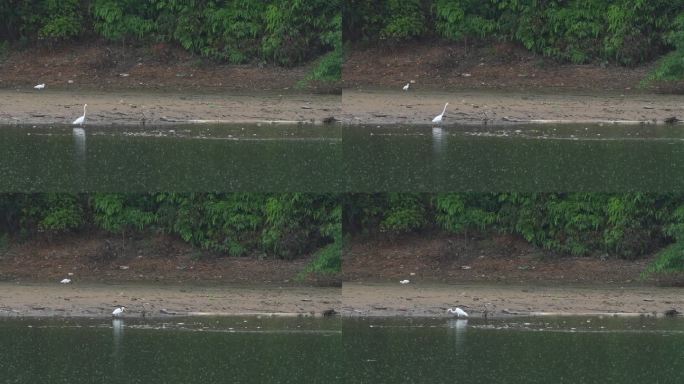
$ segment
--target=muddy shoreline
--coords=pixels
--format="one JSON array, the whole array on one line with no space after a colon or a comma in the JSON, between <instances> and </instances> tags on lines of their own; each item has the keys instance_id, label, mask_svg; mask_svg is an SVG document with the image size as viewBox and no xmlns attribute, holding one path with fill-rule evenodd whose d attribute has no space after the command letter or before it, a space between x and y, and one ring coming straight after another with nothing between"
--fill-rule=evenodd
<instances>
[{"instance_id":1,"label":"muddy shoreline","mask_svg":"<svg viewBox=\"0 0 684 384\"><path fill-rule=\"evenodd\" d=\"M204 286L188 284L178 285L126 284L65 284L40 282L19 284L3 282L0 286L0 317L76 317L109 318L114 307L123 306L127 308L126 317L135 318L154 318L174 316L197 316L212 315L216 316L239 315L293 316L322 316L324 311L341 307L340 288L264 286Z\"/></svg>"},{"instance_id":2,"label":"muddy shoreline","mask_svg":"<svg viewBox=\"0 0 684 384\"><path fill-rule=\"evenodd\" d=\"M158 125L167 124L212 122L235 123L308 123L319 124L327 117L340 115L340 96L291 92L202 93L184 92L113 91L79 90L51 90L35 91L27 89L0 90L0 124L69 124L83 113L83 105L88 104L86 125Z\"/></svg>"},{"instance_id":3,"label":"muddy shoreline","mask_svg":"<svg viewBox=\"0 0 684 384\"><path fill-rule=\"evenodd\" d=\"M442 111L445 103L449 103L443 125L481 125L485 123L492 125L530 123L554 123L663 124L665 119L672 117L684 119L684 95L674 95L631 93L565 91L557 93L549 90L529 92L477 90L434 91L428 90L416 90L405 92L399 90L373 89L360 91L356 90L344 90L342 97L342 121L347 124L362 125L402 124L423 125L432 125L431 119Z\"/></svg>"},{"instance_id":4,"label":"muddy shoreline","mask_svg":"<svg viewBox=\"0 0 684 384\"><path fill-rule=\"evenodd\" d=\"M546 285L493 285L467 284L461 285L427 284L345 283L342 289L342 315L353 317L451 317L446 312L447 308L459 306L468 312L471 317L483 317L486 303L489 318L520 316L649 316L663 317L666 310L675 309L682 313L684 309L684 298L680 289L646 286L600 286L596 285L570 286Z\"/></svg>"},{"instance_id":5,"label":"muddy shoreline","mask_svg":"<svg viewBox=\"0 0 684 384\"><path fill-rule=\"evenodd\" d=\"M344 317L447 317L446 308L458 306L470 313L471 317L482 317L486 303L489 318L517 316L650 316L661 317L670 309L684 310L684 299L680 289L643 286L615 287L592 286L496 285L453 285L437 284L429 285L377 283L347 283L341 288L302 287L162 285L136 284L106 284L65 285L44 283L0 283L0 317L68 317L109 318L114 307L124 305L128 310L126 316L132 318L161 318L179 316L305 316L320 317L331 308Z\"/></svg>"},{"instance_id":6,"label":"muddy shoreline","mask_svg":"<svg viewBox=\"0 0 684 384\"><path fill-rule=\"evenodd\" d=\"M684 120L684 95L600 92L524 92L477 90L461 90L448 92L425 90L411 90L407 92L383 89L363 90L345 90L342 95L261 92L249 93L169 93L137 91L54 90L34 91L27 89L14 90L0 90L0 124L69 124L82 113L83 104L88 103L87 125L154 125L188 123L305 123L322 124L324 119L332 117L348 125L372 125L395 124L432 125L430 120L442 110L444 103L449 102L443 125L498 125L530 123L663 124L666 119L674 117Z\"/></svg>"}]
</instances>

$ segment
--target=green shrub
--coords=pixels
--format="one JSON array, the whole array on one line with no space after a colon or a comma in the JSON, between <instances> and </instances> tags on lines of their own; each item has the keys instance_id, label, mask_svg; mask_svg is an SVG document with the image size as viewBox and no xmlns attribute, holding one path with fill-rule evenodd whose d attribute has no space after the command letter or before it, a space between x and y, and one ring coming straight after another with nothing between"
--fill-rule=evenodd
<instances>
[{"instance_id":1,"label":"green shrub","mask_svg":"<svg viewBox=\"0 0 684 384\"><path fill-rule=\"evenodd\" d=\"M493 207L488 207L484 200L479 202L473 201L479 196L471 194L464 194L454 193L452 194L438 195L436 199L436 221L446 230L452 232L461 232L470 229L484 230L496 221L496 214L490 210Z\"/></svg>"},{"instance_id":2,"label":"green shrub","mask_svg":"<svg viewBox=\"0 0 684 384\"><path fill-rule=\"evenodd\" d=\"M42 208L41 216L38 221L38 225L41 229L55 231L67 231L79 228L85 224L85 218L83 214L82 208L76 195L62 195L50 194L46 196L45 204Z\"/></svg>"},{"instance_id":3,"label":"green shrub","mask_svg":"<svg viewBox=\"0 0 684 384\"><path fill-rule=\"evenodd\" d=\"M142 39L155 29L155 24L152 18L154 13L154 7L149 2L134 0L94 0L92 8L93 10L94 28L100 35L109 40L120 41L129 38L135 38Z\"/></svg>"},{"instance_id":4,"label":"green shrub","mask_svg":"<svg viewBox=\"0 0 684 384\"><path fill-rule=\"evenodd\" d=\"M69 194L43 194L37 195L9 194L0 199L0 210L3 214L1 218L5 223L0 223L0 229L4 228L4 232L9 233L21 232L25 234L30 234L40 231L63 232L77 229L85 224L85 218L78 196Z\"/></svg>"},{"instance_id":5,"label":"green shrub","mask_svg":"<svg viewBox=\"0 0 684 384\"><path fill-rule=\"evenodd\" d=\"M408 194L390 193L388 199L388 207L380 224L380 229L384 231L397 232L405 232L417 230L425 227L427 223L426 213L429 208L424 197L418 194Z\"/></svg>"},{"instance_id":6,"label":"green shrub","mask_svg":"<svg viewBox=\"0 0 684 384\"><path fill-rule=\"evenodd\" d=\"M661 81L668 81L681 80L684 76L684 12L680 12L673 23L674 27L667 34L665 39L667 43L675 47L675 50L669 53L659 60L659 65L649 75L645 80L644 85L654 80Z\"/></svg>"},{"instance_id":7,"label":"green shrub","mask_svg":"<svg viewBox=\"0 0 684 384\"><path fill-rule=\"evenodd\" d=\"M29 0L19 1L12 0L0 2L0 40L14 41L24 39L35 40L39 39L60 40L76 37L84 33L87 9L83 9L80 0Z\"/></svg>"},{"instance_id":8,"label":"green shrub","mask_svg":"<svg viewBox=\"0 0 684 384\"><path fill-rule=\"evenodd\" d=\"M324 45L333 47L333 51L326 54L318 59L317 63L311 74L306 78L305 82L315 81L326 82L336 82L341 80L343 56L344 54L342 43L342 17L340 13L332 19L330 30L321 36L321 41Z\"/></svg>"},{"instance_id":9,"label":"green shrub","mask_svg":"<svg viewBox=\"0 0 684 384\"><path fill-rule=\"evenodd\" d=\"M679 205L672 213L664 230L665 234L673 238L677 241L658 253L658 257L646 268L641 277L646 277L652 274L679 272L684 271L684 205Z\"/></svg>"},{"instance_id":10,"label":"green shrub","mask_svg":"<svg viewBox=\"0 0 684 384\"><path fill-rule=\"evenodd\" d=\"M277 0L270 3L265 13L265 34L262 46L262 50L264 57L280 65L291 66L304 61L313 52L320 52L336 48L337 41L334 36L341 27L340 2L336 0L331 1L321 0Z\"/></svg>"},{"instance_id":11,"label":"green shrub","mask_svg":"<svg viewBox=\"0 0 684 384\"><path fill-rule=\"evenodd\" d=\"M83 22L84 16L80 9L81 4L79 0L43 0L43 6L42 13L45 17L40 24L42 24L37 31L40 38L61 39L66 39L78 36L83 32Z\"/></svg>"},{"instance_id":12,"label":"green shrub","mask_svg":"<svg viewBox=\"0 0 684 384\"><path fill-rule=\"evenodd\" d=\"M265 210L267 226L262 233L261 242L264 249L285 259L292 259L298 255L310 252L321 245L332 241L335 233L335 226L339 225L341 214L341 209L335 195L318 195L298 193L272 195L267 201Z\"/></svg>"},{"instance_id":13,"label":"green shrub","mask_svg":"<svg viewBox=\"0 0 684 384\"><path fill-rule=\"evenodd\" d=\"M659 252L657 259L650 264L641 275L642 279L654 274L680 273L684 271L684 242L678 241Z\"/></svg>"},{"instance_id":14,"label":"green shrub","mask_svg":"<svg viewBox=\"0 0 684 384\"><path fill-rule=\"evenodd\" d=\"M500 15L497 6L492 2L472 0L450 1L452 0L437 0L435 4L436 21L435 29L441 35L453 40L458 40L470 36L482 38L491 36L497 29L497 19Z\"/></svg>"},{"instance_id":15,"label":"green shrub","mask_svg":"<svg viewBox=\"0 0 684 384\"><path fill-rule=\"evenodd\" d=\"M265 202L265 196L261 194L170 194L158 194L160 224L165 231L179 235L185 241L202 248L228 254L232 256L241 256L258 246L258 233L263 224L263 206Z\"/></svg>"},{"instance_id":16,"label":"green shrub","mask_svg":"<svg viewBox=\"0 0 684 384\"><path fill-rule=\"evenodd\" d=\"M391 16L380 32L381 38L391 38L406 39L420 36L424 33L426 28L425 23L425 18L422 7L421 0L387 0L387 6L386 10L387 14Z\"/></svg>"},{"instance_id":17,"label":"green shrub","mask_svg":"<svg viewBox=\"0 0 684 384\"><path fill-rule=\"evenodd\" d=\"M332 243L325 246L314 254L314 258L300 274L297 278L302 279L311 274L315 274L328 275L340 273L342 268L342 252L343 244L341 226L341 224L339 230L335 232L334 240Z\"/></svg>"},{"instance_id":18,"label":"green shrub","mask_svg":"<svg viewBox=\"0 0 684 384\"><path fill-rule=\"evenodd\" d=\"M95 222L98 226L107 231L124 234L131 231L142 231L155 222L156 217L152 200L149 196L143 195L105 194L95 194L92 199L92 204Z\"/></svg>"}]
</instances>

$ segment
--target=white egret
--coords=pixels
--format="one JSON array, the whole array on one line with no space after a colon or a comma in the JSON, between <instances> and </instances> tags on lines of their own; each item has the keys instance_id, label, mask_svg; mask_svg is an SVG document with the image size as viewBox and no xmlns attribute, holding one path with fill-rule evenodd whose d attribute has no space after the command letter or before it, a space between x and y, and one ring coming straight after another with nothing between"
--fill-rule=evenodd
<instances>
[{"instance_id":1,"label":"white egret","mask_svg":"<svg viewBox=\"0 0 684 384\"><path fill-rule=\"evenodd\" d=\"M410 86L410 83L407 83L403 88L404 91L408 91Z\"/></svg>"},{"instance_id":2,"label":"white egret","mask_svg":"<svg viewBox=\"0 0 684 384\"><path fill-rule=\"evenodd\" d=\"M124 310L125 312L125 307L123 306L117 308L112 312L112 316L117 317L122 317L123 315Z\"/></svg>"},{"instance_id":3,"label":"white egret","mask_svg":"<svg viewBox=\"0 0 684 384\"><path fill-rule=\"evenodd\" d=\"M458 307L454 308L455 309L449 308L447 311L447 313L451 314L455 314L457 318L467 318L469 317L467 313L465 311Z\"/></svg>"},{"instance_id":4,"label":"white egret","mask_svg":"<svg viewBox=\"0 0 684 384\"><path fill-rule=\"evenodd\" d=\"M449 103L447 102L445 105L442 113L434 118L432 120L433 123L441 124L442 121L447 107Z\"/></svg>"},{"instance_id":5,"label":"white egret","mask_svg":"<svg viewBox=\"0 0 684 384\"><path fill-rule=\"evenodd\" d=\"M67 284L71 283L71 279L66 278L62 280L59 282L62 284Z\"/></svg>"},{"instance_id":6,"label":"white egret","mask_svg":"<svg viewBox=\"0 0 684 384\"><path fill-rule=\"evenodd\" d=\"M406 279L405 280L401 280L400 283L401 284L409 284L410 281Z\"/></svg>"},{"instance_id":7,"label":"white egret","mask_svg":"<svg viewBox=\"0 0 684 384\"><path fill-rule=\"evenodd\" d=\"M78 118L75 120L74 120L72 124L75 125L83 125L85 122L86 114L86 110L87 104L84 104L84 111L83 115Z\"/></svg>"},{"instance_id":8,"label":"white egret","mask_svg":"<svg viewBox=\"0 0 684 384\"><path fill-rule=\"evenodd\" d=\"M44 84L46 83L43 83L39 84L35 86L34 85L34 89L39 89L37 90L44 89L46 85Z\"/></svg>"}]
</instances>

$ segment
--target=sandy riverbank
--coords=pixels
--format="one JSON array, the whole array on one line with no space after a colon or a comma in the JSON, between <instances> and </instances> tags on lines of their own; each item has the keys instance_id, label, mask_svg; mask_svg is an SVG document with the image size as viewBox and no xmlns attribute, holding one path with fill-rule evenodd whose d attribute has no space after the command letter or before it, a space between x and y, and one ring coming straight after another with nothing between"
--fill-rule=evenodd
<instances>
[{"instance_id":1,"label":"sandy riverbank","mask_svg":"<svg viewBox=\"0 0 684 384\"><path fill-rule=\"evenodd\" d=\"M0 90L0 124L69 124L83 113L83 104L88 104L86 125L129 125L174 123L202 120L241 123L253 123L277 121L315 123L321 123L326 117L339 116L341 96L299 93L278 93L274 92L238 93L148 92L143 91L45 90L21 89L17 90Z\"/></svg>"},{"instance_id":2,"label":"sandy riverbank","mask_svg":"<svg viewBox=\"0 0 684 384\"><path fill-rule=\"evenodd\" d=\"M490 308L495 308L493 316L558 314L559 315L599 315L603 314L642 315L662 315L670 309L684 310L684 296L681 288L642 287L560 286L526 285L431 285L412 284L402 285L396 284L345 283L342 290L342 314L346 316L382 316L437 317L446 316L446 308L458 306L470 312L471 316L481 316L486 303L491 303Z\"/></svg>"},{"instance_id":3,"label":"sandy riverbank","mask_svg":"<svg viewBox=\"0 0 684 384\"><path fill-rule=\"evenodd\" d=\"M56 283L0 283L0 316L21 317L55 316L60 317L109 317L113 307L123 305L127 307L129 317L187 316L208 314L219 315L242 315L321 316L324 310L334 309L344 316L380 316L443 317L448 307L460 306L475 316L481 316L485 303L492 303L493 316L557 314L562 315L591 315L610 314L660 316L666 311L674 308L681 312L684 308L684 296L679 288L640 287L558 286L529 285L525 286L467 285L439 285L347 283L341 288L216 286L124 284L60 285Z\"/></svg>"},{"instance_id":4,"label":"sandy riverbank","mask_svg":"<svg viewBox=\"0 0 684 384\"><path fill-rule=\"evenodd\" d=\"M559 93L476 90L460 90L451 92L414 90L407 92L391 90L345 90L342 95L331 95L263 92L238 94L206 93L168 93L139 91L51 90L37 91L22 89L18 90L0 90L0 124L68 124L83 113L83 104L88 103L87 125L121 125L160 124L207 121L219 121L229 123L290 122L319 123L331 116L348 124L430 124L431 118L440 113L445 103L449 102L444 125L458 124L481 125L486 117L489 124L504 124L534 122L590 122L663 123L666 118L675 117L684 120L684 95L596 93L580 93L573 91Z\"/></svg>"},{"instance_id":5,"label":"sandy riverbank","mask_svg":"<svg viewBox=\"0 0 684 384\"><path fill-rule=\"evenodd\" d=\"M124 305L127 309L127 317L148 317L196 315L206 314L225 315L272 314L286 316L292 315L319 316L326 310L341 307L341 293L339 288L326 288L263 286L258 287L236 286L159 285L145 284L74 284L64 285L56 283L0 283L0 316L9 316L40 317L47 316L70 317L110 317L114 307Z\"/></svg>"},{"instance_id":6,"label":"sandy riverbank","mask_svg":"<svg viewBox=\"0 0 684 384\"><path fill-rule=\"evenodd\" d=\"M615 121L633 123L662 123L666 119L673 116L684 120L684 95L647 94L633 93L565 91L558 93L551 91L528 91L524 92L481 90L467 90L441 91L421 90L417 85L414 90L404 92L399 88L395 90L344 90L342 97L343 122L350 124L431 124L431 119L442 111L445 103L449 103L444 121L445 125L458 124L481 125L486 118L489 124L502 124L536 122L565 122L594 123Z\"/></svg>"}]
</instances>

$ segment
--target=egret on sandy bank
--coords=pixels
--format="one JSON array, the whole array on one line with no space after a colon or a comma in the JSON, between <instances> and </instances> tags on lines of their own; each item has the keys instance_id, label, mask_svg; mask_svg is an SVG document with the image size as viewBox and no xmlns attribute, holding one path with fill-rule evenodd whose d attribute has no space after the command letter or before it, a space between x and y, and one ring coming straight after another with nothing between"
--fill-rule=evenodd
<instances>
[{"instance_id":1,"label":"egret on sandy bank","mask_svg":"<svg viewBox=\"0 0 684 384\"><path fill-rule=\"evenodd\" d=\"M447 107L449 103L447 102L445 105L442 113L434 118L432 120L433 123L441 124L442 121Z\"/></svg>"},{"instance_id":2,"label":"egret on sandy bank","mask_svg":"<svg viewBox=\"0 0 684 384\"><path fill-rule=\"evenodd\" d=\"M405 280L401 280L400 283L401 284L408 284L410 281L406 279Z\"/></svg>"},{"instance_id":3,"label":"egret on sandy bank","mask_svg":"<svg viewBox=\"0 0 684 384\"><path fill-rule=\"evenodd\" d=\"M71 283L71 279L66 278L62 280L59 282L62 284L67 284Z\"/></svg>"},{"instance_id":4,"label":"egret on sandy bank","mask_svg":"<svg viewBox=\"0 0 684 384\"><path fill-rule=\"evenodd\" d=\"M86 114L86 110L87 104L84 104L84 111L83 115L78 118L75 120L74 120L72 124L75 125L83 125L85 122Z\"/></svg>"},{"instance_id":5,"label":"egret on sandy bank","mask_svg":"<svg viewBox=\"0 0 684 384\"><path fill-rule=\"evenodd\" d=\"M408 91L410 86L410 83L407 83L403 88L404 91Z\"/></svg>"},{"instance_id":6,"label":"egret on sandy bank","mask_svg":"<svg viewBox=\"0 0 684 384\"><path fill-rule=\"evenodd\" d=\"M125 307L123 306L117 308L112 312L112 316L117 317L122 317L123 315L124 310L125 312Z\"/></svg>"},{"instance_id":7,"label":"egret on sandy bank","mask_svg":"<svg viewBox=\"0 0 684 384\"><path fill-rule=\"evenodd\" d=\"M35 86L34 85L34 89L39 89L37 90L44 89L45 87L45 83L40 83L42 84L39 84Z\"/></svg>"},{"instance_id":8,"label":"egret on sandy bank","mask_svg":"<svg viewBox=\"0 0 684 384\"><path fill-rule=\"evenodd\" d=\"M458 307L457 307L454 309L451 308L447 309L447 313L451 314L455 314L457 318L467 318L469 317L467 313L465 311Z\"/></svg>"}]
</instances>

